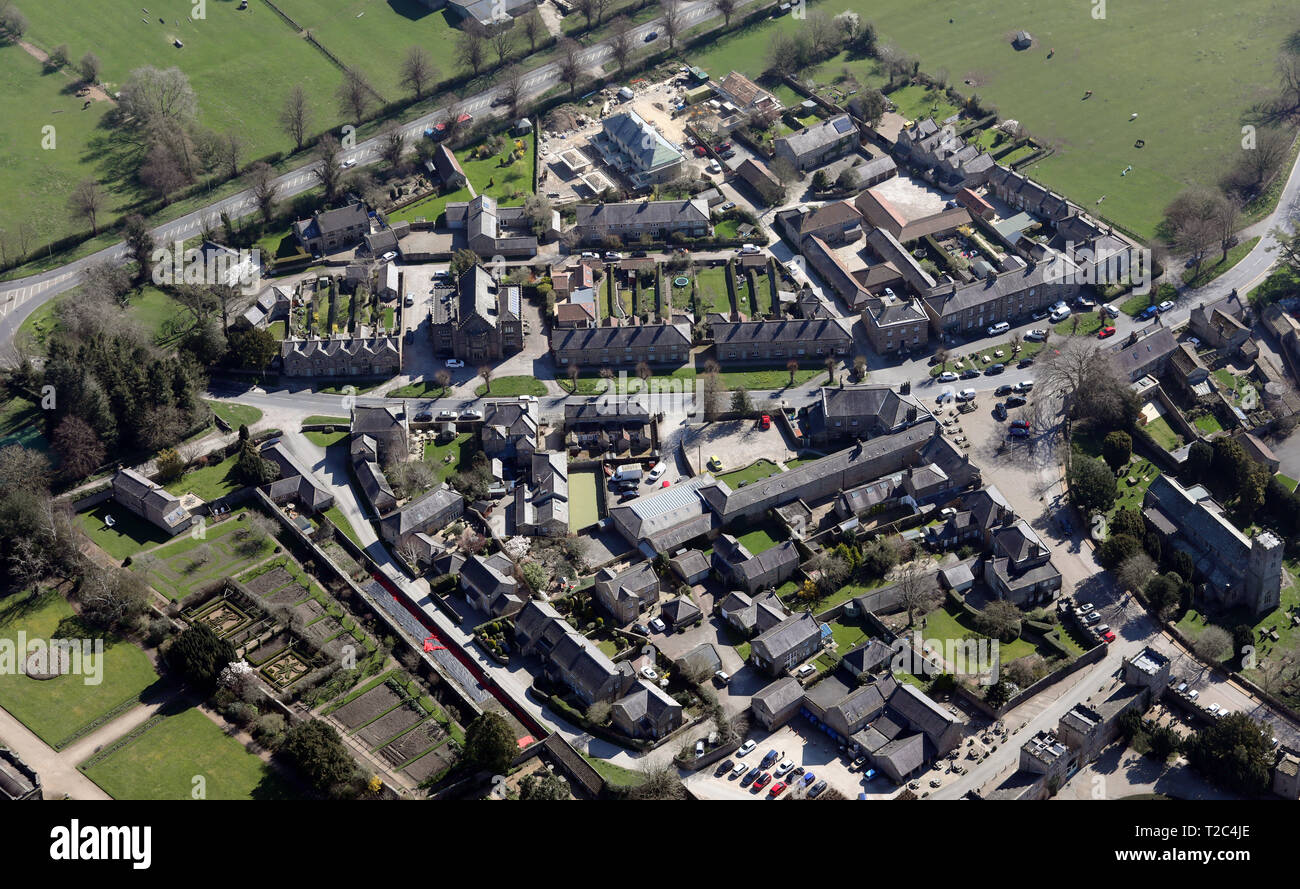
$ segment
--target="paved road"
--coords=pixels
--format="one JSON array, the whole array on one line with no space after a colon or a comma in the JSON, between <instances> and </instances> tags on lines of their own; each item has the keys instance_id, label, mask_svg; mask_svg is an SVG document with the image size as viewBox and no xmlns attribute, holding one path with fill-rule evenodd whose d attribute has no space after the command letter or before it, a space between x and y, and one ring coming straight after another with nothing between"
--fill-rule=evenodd
<instances>
[{"instance_id":1,"label":"paved road","mask_svg":"<svg viewBox=\"0 0 1300 889\"><path fill-rule=\"evenodd\" d=\"M24 321L39 307L56 296L78 286L83 271L92 264L103 261L118 263L125 261L126 247L119 243L55 269L0 284L0 349L7 349ZM215 226L223 213L235 219L256 213L257 205L250 191L243 191L156 227L152 231L155 241L161 245L196 237L204 227L205 221ZM315 187L317 163L310 163L282 175L276 181L280 201ZM552 62L529 71L523 78L524 93L530 96L543 93L560 83L559 62ZM504 113L491 105L503 88L495 86L458 101L456 107L477 117L498 116ZM682 31L720 16L709 0L698 0L681 5ZM362 167L380 160L380 137L374 137L344 153L344 162ZM585 71L595 70L612 58L612 52L607 41L583 49L579 57ZM424 130L440 120L448 106L430 112L404 124L409 143L422 138ZM632 33L637 43L642 44L646 35L662 29L662 19L656 19L634 27ZM753 0L742 0L741 6Z\"/></svg>"}]
</instances>

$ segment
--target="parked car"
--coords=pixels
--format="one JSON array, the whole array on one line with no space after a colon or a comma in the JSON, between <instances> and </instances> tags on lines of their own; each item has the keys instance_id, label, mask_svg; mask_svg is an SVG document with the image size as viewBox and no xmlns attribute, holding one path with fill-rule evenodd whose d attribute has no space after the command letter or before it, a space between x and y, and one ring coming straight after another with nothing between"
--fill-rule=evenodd
<instances>
[{"instance_id":1,"label":"parked car","mask_svg":"<svg viewBox=\"0 0 1300 889\"><path fill-rule=\"evenodd\" d=\"M958 380L960 376L956 373L951 371L945 371L938 376L937 378L939 382L953 382Z\"/></svg>"},{"instance_id":2,"label":"parked car","mask_svg":"<svg viewBox=\"0 0 1300 889\"><path fill-rule=\"evenodd\" d=\"M1032 428L1030 422L1022 419L1013 421L1010 425L1010 428L1019 428L1029 430Z\"/></svg>"},{"instance_id":3,"label":"parked car","mask_svg":"<svg viewBox=\"0 0 1300 889\"><path fill-rule=\"evenodd\" d=\"M720 471L723 467L722 461L716 456L711 456L708 461L707 466L708 469L715 472Z\"/></svg>"},{"instance_id":4,"label":"parked car","mask_svg":"<svg viewBox=\"0 0 1300 889\"><path fill-rule=\"evenodd\" d=\"M698 145L694 148L693 152L696 156L700 157L704 157L707 153L707 149L702 145Z\"/></svg>"},{"instance_id":5,"label":"parked car","mask_svg":"<svg viewBox=\"0 0 1300 889\"><path fill-rule=\"evenodd\" d=\"M643 636L648 636L650 632L649 628L643 623L637 623L633 624L632 631Z\"/></svg>"},{"instance_id":6,"label":"parked car","mask_svg":"<svg viewBox=\"0 0 1300 889\"><path fill-rule=\"evenodd\" d=\"M760 790L771 781L771 775L763 771L753 783L754 788Z\"/></svg>"},{"instance_id":7,"label":"parked car","mask_svg":"<svg viewBox=\"0 0 1300 889\"><path fill-rule=\"evenodd\" d=\"M1101 634L1101 636L1108 644L1113 642L1116 639L1115 634L1112 630L1107 630L1106 632Z\"/></svg>"},{"instance_id":8,"label":"parked car","mask_svg":"<svg viewBox=\"0 0 1300 889\"><path fill-rule=\"evenodd\" d=\"M992 413L995 419L1001 421L1007 419L1007 411L1006 407L1002 402L998 402L995 406Z\"/></svg>"},{"instance_id":9,"label":"parked car","mask_svg":"<svg viewBox=\"0 0 1300 889\"><path fill-rule=\"evenodd\" d=\"M732 759L725 759L715 770L715 776L721 776L725 773L729 772L734 768L735 764Z\"/></svg>"},{"instance_id":10,"label":"parked car","mask_svg":"<svg viewBox=\"0 0 1300 889\"><path fill-rule=\"evenodd\" d=\"M773 799L777 798L786 790L787 786L784 782L779 781L772 785L769 791L769 797Z\"/></svg>"},{"instance_id":11,"label":"parked car","mask_svg":"<svg viewBox=\"0 0 1300 889\"><path fill-rule=\"evenodd\" d=\"M721 164L715 159L710 161L707 167L708 171L715 174L721 172Z\"/></svg>"},{"instance_id":12,"label":"parked car","mask_svg":"<svg viewBox=\"0 0 1300 889\"><path fill-rule=\"evenodd\" d=\"M1103 326L1098 332L1097 337L1099 339L1104 339L1114 335L1116 332L1116 328L1111 325Z\"/></svg>"},{"instance_id":13,"label":"parked car","mask_svg":"<svg viewBox=\"0 0 1300 889\"><path fill-rule=\"evenodd\" d=\"M1020 395L1011 395L1006 400L1005 404L1008 409L1023 406L1027 403L1027 399Z\"/></svg>"},{"instance_id":14,"label":"parked car","mask_svg":"<svg viewBox=\"0 0 1300 889\"><path fill-rule=\"evenodd\" d=\"M652 31L644 36L643 41L647 43L652 42L657 39L659 35L657 31Z\"/></svg>"},{"instance_id":15,"label":"parked car","mask_svg":"<svg viewBox=\"0 0 1300 889\"><path fill-rule=\"evenodd\" d=\"M1034 365L1034 357L1027 357L1021 359L1018 363L1018 368L1025 368Z\"/></svg>"},{"instance_id":16,"label":"parked car","mask_svg":"<svg viewBox=\"0 0 1300 889\"><path fill-rule=\"evenodd\" d=\"M734 201L727 201L721 205L720 209L724 212L734 209L736 205Z\"/></svg>"},{"instance_id":17,"label":"parked car","mask_svg":"<svg viewBox=\"0 0 1300 889\"><path fill-rule=\"evenodd\" d=\"M1195 701L1199 696L1199 691L1194 689L1187 691L1187 696L1189 700Z\"/></svg>"},{"instance_id":18,"label":"parked car","mask_svg":"<svg viewBox=\"0 0 1300 889\"><path fill-rule=\"evenodd\" d=\"M1138 320L1148 320L1155 316L1159 311L1156 306L1152 305L1147 307L1137 316Z\"/></svg>"},{"instance_id":19,"label":"parked car","mask_svg":"<svg viewBox=\"0 0 1300 889\"><path fill-rule=\"evenodd\" d=\"M1212 703L1207 705L1206 705L1205 709L1208 714L1212 715L1217 715L1221 707L1216 703Z\"/></svg>"},{"instance_id":20,"label":"parked car","mask_svg":"<svg viewBox=\"0 0 1300 889\"><path fill-rule=\"evenodd\" d=\"M667 468L665 463L660 461L650 470L646 477L646 481L652 484L658 481L663 475Z\"/></svg>"},{"instance_id":21,"label":"parked car","mask_svg":"<svg viewBox=\"0 0 1300 889\"><path fill-rule=\"evenodd\" d=\"M666 631L666 626L660 618L656 617L649 622L652 629L658 633L662 633Z\"/></svg>"},{"instance_id":22,"label":"parked car","mask_svg":"<svg viewBox=\"0 0 1300 889\"><path fill-rule=\"evenodd\" d=\"M437 419L441 421L455 421L458 416L456 412L452 410L446 409L438 412Z\"/></svg>"},{"instance_id":23,"label":"parked car","mask_svg":"<svg viewBox=\"0 0 1300 889\"><path fill-rule=\"evenodd\" d=\"M1012 385L1008 384L1004 384L996 388L994 392L994 397L1003 397L1012 394L1014 390Z\"/></svg>"},{"instance_id":24,"label":"parked car","mask_svg":"<svg viewBox=\"0 0 1300 889\"><path fill-rule=\"evenodd\" d=\"M1049 316L1049 320L1054 323L1058 323L1065 320L1070 316L1071 312L1068 306L1052 312Z\"/></svg>"},{"instance_id":25,"label":"parked car","mask_svg":"<svg viewBox=\"0 0 1300 889\"><path fill-rule=\"evenodd\" d=\"M423 411L416 414L414 418L415 422L422 423L432 422L433 416L431 412L427 411Z\"/></svg>"},{"instance_id":26,"label":"parked car","mask_svg":"<svg viewBox=\"0 0 1300 889\"><path fill-rule=\"evenodd\" d=\"M1030 330L1024 335L1024 339L1028 341L1035 342L1045 340L1047 337L1047 331L1044 329L1035 328Z\"/></svg>"},{"instance_id":27,"label":"parked car","mask_svg":"<svg viewBox=\"0 0 1300 889\"><path fill-rule=\"evenodd\" d=\"M775 749L772 749L764 756L760 763L759 767L762 769L767 769L777 762L780 755Z\"/></svg>"},{"instance_id":28,"label":"parked car","mask_svg":"<svg viewBox=\"0 0 1300 889\"><path fill-rule=\"evenodd\" d=\"M1076 306L1083 308L1092 308L1096 305L1095 301L1085 295L1081 295L1075 299Z\"/></svg>"},{"instance_id":29,"label":"parked car","mask_svg":"<svg viewBox=\"0 0 1300 889\"><path fill-rule=\"evenodd\" d=\"M785 759L778 764L773 773L774 777L781 778L793 769L795 764L792 759Z\"/></svg>"},{"instance_id":30,"label":"parked car","mask_svg":"<svg viewBox=\"0 0 1300 889\"><path fill-rule=\"evenodd\" d=\"M641 668L640 673L646 680L655 681L658 679L658 672L652 667L647 665Z\"/></svg>"},{"instance_id":31,"label":"parked car","mask_svg":"<svg viewBox=\"0 0 1300 889\"><path fill-rule=\"evenodd\" d=\"M969 368L961 372L960 379L965 380L979 378L981 375L979 371L973 368Z\"/></svg>"},{"instance_id":32,"label":"parked car","mask_svg":"<svg viewBox=\"0 0 1300 889\"><path fill-rule=\"evenodd\" d=\"M741 786L747 786L756 782L761 773L761 768L755 767L748 772L741 781Z\"/></svg>"},{"instance_id":33,"label":"parked car","mask_svg":"<svg viewBox=\"0 0 1300 889\"><path fill-rule=\"evenodd\" d=\"M936 403L941 405L948 401L954 400L954 393L950 390L940 393L936 398Z\"/></svg>"},{"instance_id":34,"label":"parked car","mask_svg":"<svg viewBox=\"0 0 1300 889\"><path fill-rule=\"evenodd\" d=\"M754 750L756 746L756 742L751 739L747 739L737 750L737 756L744 757Z\"/></svg>"},{"instance_id":35,"label":"parked car","mask_svg":"<svg viewBox=\"0 0 1300 889\"><path fill-rule=\"evenodd\" d=\"M729 684L731 678L729 674L722 670L719 670L714 672L714 682L720 686L725 687Z\"/></svg>"},{"instance_id":36,"label":"parked car","mask_svg":"<svg viewBox=\"0 0 1300 889\"><path fill-rule=\"evenodd\" d=\"M1038 309L1031 313L1030 318L1034 321L1038 321L1048 317L1050 313L1047 309Z\"/></svg>"},{"instance_id":37,"label":"parked car","mask_svg":"<svg viewBox=\"0 0 1300 889\"><path fill-rule=\"evenodd\" d=\"M1171 301L1165 300L1158 304L1157 309L1158 313L1163 313L1173 309L1175 304Z\"/></svg>"},{"instance_id":38,"label":"parked car","mask_svg":"<svg viewBox=\"0 0 1300 889\"><path fill-rule=\"evenodd\" d=\"M583 259L600 259L600 254L593 252L582 252L580 258Z\"/></svg>"},{"instance_id":39,"label":"parked car","mask_svg":"<svg viewBox=\"0 0 1300 889\"><path fill-rule=\"evenodd\" d=\"M728 779L733 780L746 772L748 768L747 763L741 762L735 765L732 769Z\"/></svg>"},{"instance_id":40,"label":"parked car","mask_svg":"<svg viewBox=\"0 0 1300 889\"><path fill-rule=\"evenodd\" d=\"M465 366L463 360L451 358L453 359L447 359L444 366L449 369L459 369Z\"/></svg>"},{"instance_id":41,"label":"parked car","mask_svg":"<svg viewBox=\"0 0 1300 889\"><path fill-rule=\"evenodd\" d=\"M1100 613L1094 610L1086 616L1085 623L1091 626L1101 621L1102 617Z\"/></svg>"},{"instance_id":42,"label":"parked car","mask_svg":"<svg viewBox=\"0 0 1300 889\"><path fill-rule=\"evenodd\" d=\"M988 336L996 336L1005 333L1010 330L1010 324L1007 322L999 322L988 327L986 330Z\"/></svg>"},{"instance_id":43,"label":"parked car","mask_svg":"<svg viewBox=\"0 0 1300 889\"><path fill-rule=\"evenodd\" d=\"M1120 314L1120 310L1112 304L1106 304L1102 307L1105 314L1111 318L1118 318Z\"/></svg>"},{"instance_id":44,"label":"parked car","mask_svg":"<svg viewBox=\"0 0 1300 889\"><path fill-rule=\"evenodd\" d=\"M976 397L976 390L970 388L961 390L957 395L956 399L961 402L966 402L974 400Z\"/></svg>"},{"instance_id":45,"label":"parked car","mask_svg":"<svg viewBox=\"0 0 1300 889\"><path fill-rule=\"evenodd\" d=\"M695 748L695 756L697 759L703 756L705 752L705 740L701 738L696 741Z\"/></svg>"},{"instance_id":46,"label":"parked car","mask_svg":"<svg viewBox=\"0 0 1300 889\"><path fill-rule=\"evenodd\" d=\"M1034 387L1034 382L1031 378L1030 380L1022 380L1014 385L1014 390L1018 393L1022 394L1031 391Z\"/></svg>"},{"instance_id":47,"label":"parked car","mask_svg":"<svg viewBox=\"0 0 1300 889\"><path fill-rule=\"evenodd\" d=\"M985 375L997 375L1002 373L1005 369L1005 364L1001 363L995 363L985 370Z\"/></svg>"},{"instance_id":48,"label":"parked car","mask_svg":"<svg viewBox=\"0 0 1300 889\"><path fill-rule=\"evenodd\" d=\"M815 669L811 664L805 664L797 669L795 672L795 676L800 679L805 678L813 673Z\"/></svg>"},{"instance_id":49,"label":"parked car","mask_svg":"<svg viewBox=\"0 0 1300 889\"><path fill-rule=\"evenodd\" d=\"M818 781L809 791L807 796L810 798L817 798L828 786L825 780Z\"/></svg>"},{"instance_id":50,"label":"parked car","mask_svg":"<svg viewBox=\"0 0 1300 889\"><path fill-rule=\"evenodd\" d=\"M1021 438L1027 438L1030 434L1030 429L1023 427L1013 427L1008 430L1008 434L1010 437Z\"/></svg>"}]
</instances>

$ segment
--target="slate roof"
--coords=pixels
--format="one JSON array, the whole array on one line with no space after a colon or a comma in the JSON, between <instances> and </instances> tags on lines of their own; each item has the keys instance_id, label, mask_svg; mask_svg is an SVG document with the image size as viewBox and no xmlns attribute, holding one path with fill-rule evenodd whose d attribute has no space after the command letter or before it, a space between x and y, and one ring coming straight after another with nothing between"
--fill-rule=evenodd
<instances>
[{"instance_id":1,"label":"slate roof","mask_svg":"<svg viewBox=\"0 0 1300 889\"><path fill-rule=\"evenodd\" d=\"M633 111L624 111L605 117L602 131L618 142L621 150L628 154L637 169L645 171L681 160L682 154L661 136L656 129Z\"/></svg>"},{"instance_id":2,"label":"slate roof","mask_svg":"<svg viewBox=\"0 0 1300 889\"><path fill-rule=\"evenodd\" d=\"M650 227L708 224L709 213L706 201L694 199L690 200L630 202L598 204L581 204L574 206L577 228L593 228L634 225Z\"/></svg>"},{"instance_id":3,"label":"slate roof","mask_svg":"<svg viewBox=\"0 0 1300 889\"><path fill-rule=\"evenodd\" d=\"M851 133L856 134L856 126L847 114L841 114L818 123L776 140L778 143L784 141L795 156L801 156L815 152L844 138Z\"/></svg>"},{"instance_id":4,"label":"slate roof","mask_svg":"<svg viewBox=\"0 0 1300 889\"><path fill-rule=\"evenodd\" d=\"M434 489L380 519L381 526L392 532L391 539L397 539L417 529L421 529L432 517L449 508L453 509L458 502L463 510L463 496L449 487L443 486Z\"/></svg>"},{"instance_id":5,"label":"slate roof","mask_svg":"<svg viewBox=\"0 0 1300 889\"><path fill-rule=\"evenodd\" d=\"M830 346L841 345L852 340L852 336L840 323L841 319L813 319L808 320L731 322L716 322L711 325L711 337L718 348L727 345L746 345L776 343L783 344L804 343L811 351L818 343Z\"/></svg>"},{"instance_id":6,"label":"slate roof","mask_svg":"<svg viewBox=\"0 0 1300 889\"><path fill-rule=\"evenodd\" d=\"M770 662L778 661L787 654L812 638L819 638L821 633L820 625L812 614L805 612L790 617L756 637L751 644L751 650Z\"/></svg>"},{"instance_id":7,"label":"slate roof","mask_svg":"<svg viewBox=\"0 0 1300 889\"><path fill-rule=\"evenodd\" d=\"M653 345L656 349L689 348L691 344L690 327L685 324L654 324L622 327L607 327L552 330L551 347L553 351L589 351L633 349L645 349Z\"/></svg>"}]
</instances>

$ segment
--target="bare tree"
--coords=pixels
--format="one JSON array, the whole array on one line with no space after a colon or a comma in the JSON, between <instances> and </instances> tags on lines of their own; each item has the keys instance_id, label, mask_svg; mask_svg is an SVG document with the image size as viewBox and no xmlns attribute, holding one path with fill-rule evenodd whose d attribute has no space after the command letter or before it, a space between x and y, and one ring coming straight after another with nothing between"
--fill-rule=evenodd
<instances>
[{"instance_id":1,"label":"bare tree","mask_svg":"<svg viewBox=\"0 0 1300 889\"><path fill-rule=\"evenodd\" d=\"M105 194L93 178L85 178L77 185L69 199L69 210L75 218L84 218L92 225L92 235L97 235L97 215L104 207L106 200Z\"/></svg>"},{"instance_id":2,"label":"bare tree","mask_svg":"<svg viewBox=\"0 0 1300 889\"><path fill-rule=\"evenodd\" d=\"M437 78L437 69L427 51L419 46L413 46L408 49L400 70L400 82L414 94L417 100L422 99L425 88Z\"/></svg>"},{"instance_id":3,"label":"bare tree","mask_svg":"<svg viewBox=\"0 0 1300 889\"><path fill-rule=\"evenodd\" d=\"M471 70L474 76L479 76L485 59L486 43L485 34L482 26L472 19L466 19L462 30L457 40L457 52L460 62Z\"/></svg>"},{"instance_id":4,"label":"bare tree","mask_svg":"<svg viewBox=\"0 0 1300 889\"><path fill-rule=\"evenodd\" d=\"M385 162L394 170L400 168L406 146L405 141L405 130L395 121L388 121L383 127L380 133L380 153Z\"/></svg>"},{"instance_id":5,"label":"bare tree","mask_svg":"<svg viewBox=\"0 0 1300 889\"><path fill-rule=\"evenodd\" d=\"M575 41L566 38L561 42L559 60L558 59L560 79L569 86L571 96L576 93L576 87L583 74L581 58L582 47Z\"/></svg>"},{"instance_id":6,"label":"bare tree","mask_svg":"<svg viewBox=\"0 0 1300 889\"><path fill-rule=\"evenodd\" d=\"M528 12L518 20L523 35L529 41L530 53L536 51L538 38L547 31L537 8L533 6Z\"/></svg>"},{"instance_id":7,"label":"bare tree","mask_svg":"<svg viewBox=\"0 0 1300 889\"><path fill-rule=\"evenodd\" d=\"M341 157L342 149L336 138L331 134L325 134L317 144L317 154L320 159L313 172L323 188L326 201L332 201L338 194L343 172Z\"/></svg>"},{"instance_id":8,"label":"bare tree","mask_svg":"<svg viewBox=\"0 0 1300 889\"><path fill-rule=\"evenodd\" d=\"M494 27L491 37L491 41L499 66L504 65L507 58L513 50L515 44L514 19L508 19Z\"/></svg>"},{"instance_id":9,"label":"bare tree","mask_svg":"<svg viewBox=\"0 0 1300 889\"><path fill-rule=\"evenodd\" d=\"M478 374L483 378L485 387L486 393L490 395L491 387L491 381L494 368L490 365L484 364L478 368Z\"/></svg>"},{"instance_id":10,"label":"bare tree","mask_svg":"<svg viewBox=\"0 0 1300 889\"><path fill-rule=\"evenodd\" d=\"M278 191L274 172L270 166L263 161L259 161L250 168L249 175L251 180L253 196L258 206L259 212L264 222L269 223L274 215L274 207Z\"/></svg>"},{"instance_id":11,"label":"bare tree","mask_svg":"<svg viewBox=\"0 0 1300 889\"><path fill-rule=\"evenodd\" d=\"M505 101L509 110L511 117L519 117L523 102L523 93L524 89L523 72L518 65L513 65L502 74L498 95Z\"/></svg>"},{"instance_id":12,"label":"bare tree","mask_svg":"<svg viewBox=\"0 0 1300 889\"><path fill-rule=\"evenodd\" d=\"M372 104L374 92L364 74L356 69L350 68L345 71L343 81L336 92L341 114L350 115L353 122L359 124L364 121Z\"/></svg>"},{"instance_id":13,"label":"bare tree","mask_svg":"<svg viewBox=\"0 0 1300 889\"><path fill-rule=\"evenodd\" d=\"M1121 588L1129 591L1145 589L1148 580L1154 575L1156 568L1155 562L1143 551L1139 551L1130 556L1121 563L1116 570L1116 578Z\"/></svg>"},{"instance_id":14,"label":"bare tree","mask_svg":"<svg viewBox=\"0 0 1300 889\"><path fill-rule=\"evenodd\" d=\"M294 141L295 150L302 150L310 120L310 114L305 91L301 84L296 84L290 91L282 108L279 119L282 130Z\"/></svg>"},{"instance_id":15,"label":"bare tree","mask_svg":"<svg viewBox=\"0 0 1300 889\"><path fill-rule=\"evenodd\" d=\"M677 38L681 34L684 27L684 22L681 11L676 0L662 0L663 9L662 16L662 27L666 37L668 38L670 51L675 49L675 42Z\"/></svg>"},{"instance_id":16,"label":"bare tree","mask_svg":"<svg viewBox=\"0 0 1300 889\"><path fill-rule=\"evenodd\" d=\"M737 7L737 0L712 0L711 6L720 14L724 15L724 25L729 27L730 19Z\"/></svg>"},{"instance_id":17,"label":"bare tree","mask_svg":"<svg viewBox=\"0 0 1300 889\"><path fill-rule=\"evenodd\" d=\"M621 16L614 21L612 28L613 32L610 38L609 43L611 54L618 66L620 73L625 70L627 61L633 51L635 44L631 23L625 16Z\"/></svg>"},{"instance_id":18,"label":"bare tree","mask_svg":"<svg viewBox=\"0 0 1300 889\"><path fill-rule=\"evenodd\" d=\"M900 592L900 602L907 611L909 627L914 623L916 613L928 611L938 599L938 590L919 562L914 560L906 563L897 570L895 582Z\"/></svg>"},{"instance_id":19,"label":"bare tree","mask_svg":"<svg viewBox=\"0 0 1300 889\"><path fill-rule=\"evenodd\" d=\"M245 147L244 138L237 132L232 131L218 135L214 141L214 158L219 166L223 167L225 173L228 177L233 178L238 175L241 160Z\"/></svg>"}]
</instances>

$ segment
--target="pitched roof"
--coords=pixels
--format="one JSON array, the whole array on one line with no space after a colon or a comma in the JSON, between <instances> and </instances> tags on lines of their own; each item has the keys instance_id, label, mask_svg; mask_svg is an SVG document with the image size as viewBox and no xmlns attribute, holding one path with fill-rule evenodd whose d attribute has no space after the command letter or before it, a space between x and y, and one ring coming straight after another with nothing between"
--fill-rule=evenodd
<instances>
[{"instance_id":1,"label":"pitched roof","mask_svg":"<svg viewBox=\"0 0 1300 889\"><path fill-rule=\"evenodd\" d=\"M580 204L575 206L577 228L599 228L607 226L639 225L652 228L670 225L708 225L709 213L705 200L692 200L630 202L598 204Z\"/></svg>"},{"instance_id":2,"label":"pitched roof","mask_svg":"<svg viewBox=\"0 0 1300 889\"><path fill-rule=\"evenodd\" d=\"M811 613L805 612L790 617L762 633L752 641L750 650L758 653L768 661L776 661L794 649L808 642L810 638L819 638L821 633L820 625Z\"/></svg>"},{"instance_id":3,"label":"pitched roof","mask_svg":"<svg viewBox=\"0 0 1300 889\"><path fill-rule=\"evenodd\" d=\"M553 351L592 351L626 349L645 349L651 346L664 349L689 347L691 343L690 328L685 324L654 324L623 327L607 327L552 330L551 347Z\"/></svg>"},{"instance_id":4,"label":"pitched roof","mask_svg":"<svg viewBox=\"0 0 1300 889\"><path fill-rule=\"evenodd\" d=\"M812 319L808 320L729 322L715 322L710 325L711 336L716 346L776 343L785 344L802 342L811 347L818 343L835 343L853 339L840 322L844 319Z\"/></svg>"},{"instance_id":5,"label":"pitched roof","mask_svg":"<svg viewBox=\"0 0 1300 889\"><path fill-rule=\"evenodd\" d=\"M841 114L818 123L776 140L777 144L784 142L795 156L800 156L814 152L840 140L852 133L856 137L856 126L848 114Z\"/></svg>"}]
</instances>

